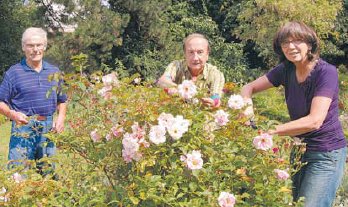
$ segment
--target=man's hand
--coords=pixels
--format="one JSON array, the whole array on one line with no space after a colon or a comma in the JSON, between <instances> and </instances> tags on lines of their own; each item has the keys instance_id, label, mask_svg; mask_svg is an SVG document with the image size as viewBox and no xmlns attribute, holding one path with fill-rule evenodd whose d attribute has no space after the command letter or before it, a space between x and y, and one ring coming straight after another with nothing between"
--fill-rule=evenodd
<instances>
[{"instance_id":1,"label":"man's hand","mask_svg":"<svg viewBox=\"0 0 348 207\"><path fill-rule=\"evenodd\" d=\"M53 126L53 131L59 133L63 132L64 130L64 119L59 117L55 120L54 119Z\"/></svg>"},{"instance_id":2,"label":"man's hand","mask_svg":"<svg viewBox=\"0 0 348 207\"><path fill-rule=\"evenodd\" d=\"M215 108L218 108L221 104L221 103L220 99L204 98L201 99L201 100L203 104L203 105Z\"/></svg>"},{"instance_id":3,"label":"man's hand","mask_svg":"<svg viewBox=\"0 0 348 207\"><path fill-rule=\"evenodd\" d=\"M67 103L58 103L57 108L58 112L58 116L57 117L53 122L52 130L57 133L60 133L64 131L64 123L66 115L67 105Z\"/></svg>"},{"instance_id":4,"label":"man's hand","mask_svg":"<svg viewBox=\"0 0 348 207\"><path fill-rule=\"evenodd\" d=\"M164 88L164 90L167 94L172 95L174 95L178 93L178 89L175 87L171 87L173 88Z\"/></svg>"},{"instance_id":5,"label":"man's hand","mask_svg":"<svg viewBox=\"0 0 348 207\"><path fill-rule=\"evenodd\" d=\"M9 117L12 120L16 122L16 124L20 125L25 124L29 123L28 122L28 117L24 114L22 112L18 112L13 110L10 110Z\"/></svg>"},{"instance_id":6,"label":"man's hand","mask_svg":"<svg viewBox=\"0 0 348 207\"><path fill-rule=\"evenodd\" d=\"M166 74L164 74L158 79L157 84L159 87L164 88L168 88L177 87L177 84L173 82L173 81L171 77L171 76L165 73Z\"/></svg>"}]
</instances>

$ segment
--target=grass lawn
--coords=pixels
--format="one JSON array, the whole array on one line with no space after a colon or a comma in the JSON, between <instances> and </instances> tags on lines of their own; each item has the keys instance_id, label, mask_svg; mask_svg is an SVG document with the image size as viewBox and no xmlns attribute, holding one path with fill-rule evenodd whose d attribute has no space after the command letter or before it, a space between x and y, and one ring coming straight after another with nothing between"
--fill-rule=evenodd
<instances>
[{"instance_id":1,"label":"grass lawn","mask_svg":"<svg viewBox=\"0 0 348 207\"><path fill-rule=\"evenodd\" d=\"M0 125L0 165L4 164L7 162L8 148L9 139L10 135L10 131L11 123L9 122L5 122L4 124Z\"/></svg>"}]
</instances>

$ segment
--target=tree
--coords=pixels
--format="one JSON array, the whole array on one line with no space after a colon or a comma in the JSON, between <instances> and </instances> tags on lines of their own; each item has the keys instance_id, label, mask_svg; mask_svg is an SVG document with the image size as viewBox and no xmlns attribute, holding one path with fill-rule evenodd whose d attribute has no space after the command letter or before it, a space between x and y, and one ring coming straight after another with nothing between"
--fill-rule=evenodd
<instances>
[{"instance_id":1,"label":"tree","mask_svg":"<svg viewBox=\"0 0 348 207\"><path fill-rule=\"evenodd\" d=\"M325 54L327 58L330 62L336 63L336 65L345 65L346 73L348 70L348 0L344 0L343 6L343 10L341 11L337 17L335 24L335 32L329 36L328 41L328 42L332 49L328 51L329 52Z\"/></svg>"},{"instance_id":2,"label":"tree","mask_svg":"<svg viewBox=\"0 0 348 207\"><path fill-rule=\"evenodd\" d=\"M41 25L42 20L38 18L41 12L35 9L32 4L24 6L21 0L0 0L0 35L1 39L0 46L0 76L14 63L19 61L22 55L21 48L21 36L26 27L33 26L37 26Z\"/></svg>"},{"instance_id":3,"label":"tree","mask_svg":"<svg viewBox=\"0 0 348 207\"><path fill-rule=\"evenodd\" d=\"M78 54L83 53L88 55L88 65L87 70L91 71L99 69L103 63L112 64L113 60L112 50L116 46L122 44L121 34L123 29L123 23L129 21L127 17L111 11L107 7L100 4L99 0L88 0L84 1L51 1L50 4L43 4L43 2L39 2L38 6L44 8L49 18L50 24L55 37L51 48L49 48L47 55L58 65L65 71L71 71L71 57ZM62 25L76 25L76 29L72 33L62 31ZM60 11L58 14L54 12L49 12L55 7L59 7Z\"/></svg>"},{"instance_id":4,"label":"tree","mask_svg":"<svg viewBox=\"0 0 348 207\"><path fill-rule=\"evenodd\" d=\"M58 28L54 29L56 38L48 52L51 57L57 60L59 65L63 65L63 69L69 71L70 65L70 57L81 52L89 55L89 64L88 71L98 70L104 63L113 68L123 68L129 74L139 73L144 79L153 80L161 75L166 65L175 59L183 58L182 41L187 34L194 32L204 33L211 41L212 49L211 61L220 67L221 71L226 72L227 80L238 81L242 79L242 72L247 67L244 63L242 44L227 42L221 32L218 24L209 16L207 4L203 1L199 4L195 2L160 0L131 1L125 0L109 0L109 7L101 6L98 0L78 1L72 5L71 1L55 0L51 4L58 3L65 6L57 18L57 13L48 12L49 16L55 16L51 20L56 19L63 23L76 24L77 28L72 34L60 33ZM49 5L42 3L47 11L51 10Z\"/></svg>"},{"instance_id":5,"label":"tree","mask_svg":"<svg viewBox=\"0 0 348 207\"><path fill-rule=\"evenodd\" d=\"M252 40L255 44L255 49L265 62L269 63L269 65L274 65L276 62L275 56L272 49L272 42L274 35L279 27L286 22L295 20L304 22L315 29L320 38L325 39L332 33L335 20L342 7L342 0L319 0L315 1L307 0L306 1L300 0L288 1L274 0L248 0L242 2L242 9L238 16L238 21L239 25L231 32L243 41L246 42ZM324 51L325 51L325 44L321 44ZM233 9L228 11L234 13Z\"/></svg>"}]
</instances>

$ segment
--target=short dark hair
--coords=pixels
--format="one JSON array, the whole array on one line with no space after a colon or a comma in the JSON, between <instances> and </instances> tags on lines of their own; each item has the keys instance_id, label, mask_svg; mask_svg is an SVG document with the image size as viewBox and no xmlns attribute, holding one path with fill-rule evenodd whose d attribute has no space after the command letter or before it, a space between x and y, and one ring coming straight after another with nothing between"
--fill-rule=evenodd
<instances>
[{"instance_id":1,"label":"short dark hair","mask_svg":"<svg viewBox=\"0 0 348 207\"><path fill-rule=\"evenodd\" d=\"M311 46L311 50L307 54L309 62L310 61L315 60L319 58L320 48L319 44L319 39L316 34L314 30L302 22L294 21L285 24L279 29L274 38L273 43L273 47L274 51L279 57L280 62L289 62L286 58L282 50L281 44L285 42L289 38L301 39L309 45Z\"/></svg>"}]
</instances>

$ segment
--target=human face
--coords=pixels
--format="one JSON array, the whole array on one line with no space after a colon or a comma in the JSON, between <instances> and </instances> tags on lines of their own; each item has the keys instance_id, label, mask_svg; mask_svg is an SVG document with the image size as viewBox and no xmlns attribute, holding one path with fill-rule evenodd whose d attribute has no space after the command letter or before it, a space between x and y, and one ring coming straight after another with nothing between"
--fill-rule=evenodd
<instances>
[{"instance_id":1,"label":"human face","mask_svg":"<svg viewBox=\"0 0 348 207\"><path fill-rule=\"evenodd\" d=\"M308 45L304 40L300 39L293 38L289 38L280 44L283 52L285 56L289 61L294 63L294 64L308 60L307 59L307 55L309 50L311 50L311 46Z\"/></svg>"},{"instance_id":2,"label":"human face","mask_svg":"<svg viewBox=\"0 0 348 207\"><path fill-rule=\"evenodd\" d=\"M209 56L208 43L205 39L198 37L194 37L186 42L185 47L185 57L187 64L188 67L193 73L202 71L206 62L207 61Z\"/></svg>"},{"instance_id":3,"label":"human face","mask_svg":"<svg viewBox=\"0 0 348 207\"><path fill-rule=\"evenodd\" d=\"M35 65L41 62L43 58L44 52L46 48L44 39L42 37L33 35L35 36L28 37L24 42L22 46L22 50L24 51L27 63L27 64L31 65Z\"/></svg>"}]
</instances>

